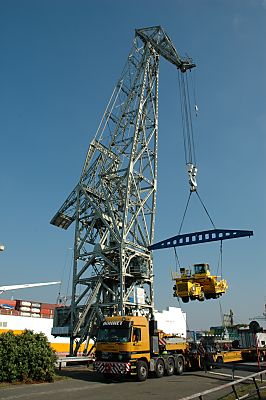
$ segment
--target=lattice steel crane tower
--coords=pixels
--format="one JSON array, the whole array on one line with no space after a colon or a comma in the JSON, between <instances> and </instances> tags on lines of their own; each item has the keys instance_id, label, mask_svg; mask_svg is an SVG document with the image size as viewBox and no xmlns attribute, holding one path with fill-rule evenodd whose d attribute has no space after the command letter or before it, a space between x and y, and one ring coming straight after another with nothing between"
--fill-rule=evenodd
<instances>
[{"instance_id":1,"label":"lattice steel crane tower","mask_svg":"<svg viewBox=\"0 0 266 400\"><path fill-rule=\"evenodd\" d=\"M132 48L128 57L126 65L109 101L95 136L90 144L79 182L51 221L56 226L66 229L74 222L75 226L72 299L71 306L60 321L58 314L53 333L60 331L59 327L65 325L60 333L71 337L71 353L75 354L81 343L90 336L94 325L105 316L112 315L153 314L154 299L152 254L148 247L153 243L156 205L158 131L158 92L159 56L162 56L183 73L195 66L189 58L180 58L170 38L160 26L136 30Z\"/></svg>"}]
</instances>

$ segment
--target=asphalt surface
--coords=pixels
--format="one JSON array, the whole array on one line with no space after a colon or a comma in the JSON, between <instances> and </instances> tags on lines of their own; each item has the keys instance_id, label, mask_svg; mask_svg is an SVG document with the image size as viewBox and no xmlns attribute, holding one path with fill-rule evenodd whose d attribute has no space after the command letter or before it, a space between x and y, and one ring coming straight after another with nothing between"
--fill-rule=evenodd
<instances>
[{"instance_id":1,"label":"asphalt surface","mask_svg":"<svg viewBox=\"0 0 266 400\"><path fill-rule=\"evenodd\" d=\"M209 372L200 371L198 372L186 372L181 376L174 375L170 377L166 376L160 379L151 378L144 382L137 382L132 378L126 379L122 381L115 381L105 382L100 375L84 367L66 367L59 373L61 380L58 380L53 383L10 385L4 387L0 387L0 400L64 400L68 399L75 400L106 400L137 400L163 399L172 400L177 400L190 395L219 386L232 381L232 375L231 370L216 370ZM218 394L217 392L207 397L208 400L216 400L229 391L227 390ZM235 371L235 380L240 376L245 376L253 373L246 371Z\"/></svg>"}]
</instances>

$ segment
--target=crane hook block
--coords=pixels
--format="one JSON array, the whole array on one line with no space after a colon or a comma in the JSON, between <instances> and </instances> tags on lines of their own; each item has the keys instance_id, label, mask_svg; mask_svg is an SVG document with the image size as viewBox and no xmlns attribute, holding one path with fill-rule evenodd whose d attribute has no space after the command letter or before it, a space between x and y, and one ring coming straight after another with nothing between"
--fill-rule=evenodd
<instances>
[{"instance_id":1,"label":"crane hook block","mask_svg":"<svg viewBox=\"0 0 266 400\"><path fill-rule=\"evenodd\" d=\"M148 247L148 250L154 250L189 245L223 240L244 237L248 237L253 236L253 231L239 230L213 229L215 230L211 230L189 233L185 234L181 234L159 242L152 245Z\"/></svg>"},{"instance_id":2,"label":"crane hook block","mask_svg":"<svg viewBox=\"0 0 266 400\"><path fill-rule=\"evenodd\" d=\"M198 169L192 163L188 163L187 165L187 169L189 177L189 181L190 187L191 192L195 192L197 190L197 186L196 177Z\"/></svg>"}]
</instances>

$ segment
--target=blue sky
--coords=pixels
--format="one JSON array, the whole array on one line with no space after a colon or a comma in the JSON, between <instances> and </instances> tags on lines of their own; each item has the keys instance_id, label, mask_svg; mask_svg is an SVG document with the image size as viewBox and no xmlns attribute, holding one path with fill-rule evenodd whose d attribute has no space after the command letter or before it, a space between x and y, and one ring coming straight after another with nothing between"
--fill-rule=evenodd
<instances>
[{"instance_id":1,"label":"blue sky","mask_svg":"<svg viewBox=\"0 0 266 400\"><path fill-rule=\"evenodd\" d=\"M0 172L1 180L0 243L5 244L5 250L1 255L1 285L63 279L65 291L69 277L73 230L64 231L50 225L49 221L73 188L79 178L88 146L95 133L108 100L125 63L133 40L135 28L162 25L182 55L189 54L197 64L196 77L197 104L200 111L194 122L196 149L199 170L198 175L199 192L217 227L232 229L253 229L255 237L228 241L223 246L223 276L229 282L229 291L221 300L187 304L181 307L187 314L189 329L198 329L220 324L220 305L224 312L234 311L236 322L248 322L249 318L262 312L265 300L265 254L266 196L264 167L266 155L265 129L266 125L266 51L265 47L266 27L266 2L262 0L205 0L125 1L19 0L7 1L1 0L0 5L0 120L1 142ZM159 171L156 226L156 241L172 236L178 232L189 190L186 174L180 119L177 72L173 66L161 59L159 97ZM179 304L172 296L172 285L170 271L176 269L173 249L154 253L156 308L161 309ZM219 253L219 244L204 244L179 250L181 264L187 266L200 262L209 262L216 273ZM210 223L194 195L184 225L183 232L211 229ZM55 302L59 288L46 288L5 293L5 297L26 298Z\"/></svg>"}]
</instances>

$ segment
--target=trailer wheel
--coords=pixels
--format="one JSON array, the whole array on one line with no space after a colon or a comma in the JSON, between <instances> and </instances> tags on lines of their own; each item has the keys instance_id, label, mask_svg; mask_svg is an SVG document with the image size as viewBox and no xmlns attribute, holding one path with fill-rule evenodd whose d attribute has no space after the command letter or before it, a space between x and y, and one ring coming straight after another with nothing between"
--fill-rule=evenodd
<instances>
[{"instance_id":1,"label":"trailer wheel","mask_svg":"<svg viewBox=\"0 0 266 400\"><path fill-rule=\"evenodd\" d=\"M148 376L148 366L146 362L142 360L138 361L137 364L136 368L137 374L137 380L141 382L146 380Z\"/></svg>"},{"instance_id":2,"label":"trailer wheel","mask_svg":"<svg viewBox=\"0 0 266 400\"><path fill-rule=\"evenodd\" d=\"M215 367L219 369L219 368L223 368L222 367L223 362L224 362L222 357L217 357L216 363L219 364Z\"/></svg>"},{"instance_id":3,"label":"trailer wheel","mask_svg":"<svg viewBox=\"0 0 266 400\"><path fill-rule=\"evenodd\" d=\"M200 301L204 301L205 299L204 293L202 290L201 292L198 299Z\"/></svg>"},{"instance_id":4,"label":"trailer wheel","mask_svg":"<svg viewBox=\"0 0 266 400\"><path fill-rule=\"evenodd\" d=\"M183 297L182 296L182 300L184 303L188 303L189 301L189 297L187 296Z\"/></svg>"},{"instance_id":5,"label":"trailer wheel","mask_svg":"<svg viewBox=\"0 0 266 400\"><path fill-rule=\"evenodd\" d=\"M176 374L178 375L182 375L184 371L184 361L183 357L179 356L178 358L177 356L176 365Z\"/></svg>"},{"instance_id":6,"label":"trailer wheel","mask_svg":"<svg viewBox=\"0 0 266 400\"><path fill-rule=\"evenodd\" d=\"M165 369L163 360L162 359L158 359L155 367L155 377L160 378L164 376Z\"/></svg>"},{"instance_id":7,"label":"trailer wheel","mask_svg":"<svg viewBox=\"0 0 266 400\"><path fill-rule=\"evenodd\" d=\"M173 357L169 357L167 361L168 361L168 363L167 367L165 371L165 374L168 376L172 376L174 374L175 366L174 360Z\"/></svg>"}]
</instances>

